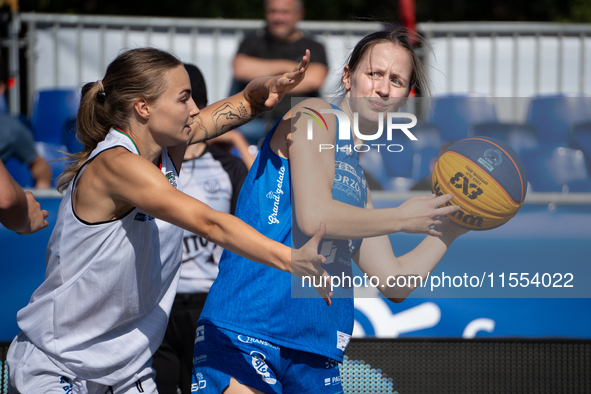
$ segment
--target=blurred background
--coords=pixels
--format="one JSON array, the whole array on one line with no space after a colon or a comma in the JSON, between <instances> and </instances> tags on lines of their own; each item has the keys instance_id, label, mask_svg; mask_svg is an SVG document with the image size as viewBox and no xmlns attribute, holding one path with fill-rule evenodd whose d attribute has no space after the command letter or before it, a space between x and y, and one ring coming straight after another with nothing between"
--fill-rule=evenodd
<instances>
[{"instance_id":1,"label":"blurred background","mask_svg":"<svg viewBox=\"0 0 591 394\"><path fill-rule=\"evenodd\" d=\"M518 292L508 288L463 298L423 295L395 305L369 292L356 299L355 338L497 338L525 344L532 340L583 344L586 350L581 359L563 358L575 366L587 365L582 388L567 392L590 392L589 343L591 336L591 299L589 267L591 251L591 2L582 0L407 1L318 0L305 2L305 19L297 26L324 44L330 70L320 93L328 97L334 93L347 55L361 37L383 27L382 22L402 24L422 34L429 45L418 48L434 86L434 98L426 105L419 90L407 109L418 115L417 143L401 142L405 150L397 155L369 152L361 157L372 188L376 207L394 207L416 193L428 193L431 167L443 145L471 136L490 136L507 142L523 160L529 180L528 195L521 211L507 224L495 230L470 233L455 243L434 274L463 275L504 274L573 274L575 289L554 288L544 294ZM0 96L0 111L19 118L31 128L39 153L49 161L55 178L63 168L63 162L50 162L64 151L74 152L81 148L75 138L75 121L80 86L86 82L101 79L109 62L124 49L152 45L172 52L184 62L198 65L207 80L210 103L228 96L232 87L232 60L243 38L264 26L264 1L143 1L139 7L134 2L85 0L0 1L1 64L6 74L6 93ZM0 227L0 289L4 289L0 305L0 341L9 341L17 333L16 314L43 279L45 249L51 228L25 238ZM60 196L56 191L35 191L43 207L50 210L50 228L54 223ZM390 237L396 254L404 253L420 241L420 236L398 234ZM26 168L15 159L5 164L25 189L34 186ZM536 370L541 380L546 373Z\"/></svg>"}]
</instances>

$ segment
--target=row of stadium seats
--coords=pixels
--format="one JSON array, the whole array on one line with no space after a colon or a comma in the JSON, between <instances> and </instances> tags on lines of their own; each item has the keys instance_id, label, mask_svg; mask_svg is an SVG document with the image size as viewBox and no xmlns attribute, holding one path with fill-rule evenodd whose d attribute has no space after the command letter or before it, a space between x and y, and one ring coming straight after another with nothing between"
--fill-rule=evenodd
<instances>
[{"instance_id":1,"label":"row of stadium seats","mask_svg":"<svg viewBox=\"0 0 591 394\"><path fill-rule=\"evenodd\" d=\"M472 127L469 137L491 137L505 142L518 153L524 164L527 174L530 190L538 192L591 192L591 123L576 125L573 137L566 146L552 146L541 143L533 126L495 123L488 123ZM384 190L397 191L406 191L424 179L429 177L433 166L439 154L455 141L443 141L436 126L432 124L419 124L411 130L419 141L401 140L388 141L388 143L399 144L404 147L401 152L394 153L381 149L379 153L375 150L369 151L362 156L362 165L365 170Z\"/></svg>"},{"instance_id":2,"label":"row of stadium seats","mask_svg":"<svg viewBox=\"0 0 591 394\"><path fill-rule=\"evenodd\" d=\"M591 192L591 181L589 177L591 170L591 98L566 96L558 97L538 97L530 99L526 124L500 123L497 118L494 100L489 97L451 96L437 98L429 112L428 121L420 123L411 130L419 141L413 141L403 138L379 142L401 144L404 148L402 152L368 152L363 159L363 167L382 189L396 191L405 191L429 176L431 167L440 152L455 141L469 137L482 136L495 138L507 143L520 155L528 173L530 190L542 192Z\"/></svg>"}]
</instances>

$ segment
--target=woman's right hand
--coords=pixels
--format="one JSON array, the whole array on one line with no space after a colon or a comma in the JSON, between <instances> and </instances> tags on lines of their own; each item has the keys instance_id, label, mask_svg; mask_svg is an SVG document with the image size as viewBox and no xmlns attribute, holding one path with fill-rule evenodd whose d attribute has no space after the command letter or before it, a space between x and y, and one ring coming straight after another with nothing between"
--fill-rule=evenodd
<instances>
[{"instance_id":1,"label":"woman's right hand","mask_svg":"<svg viewBox=\"0 0 591 394\"><path fill-rule=\"evenodd\" d=\"M318 253L318 247L326 231L325 223L321 223L319 229L313 237L304 245L299 249L292 249L291 267L290 268L291 273L301 278L309 278L313 281L310 284L314 286L316 290L329 306L331 305L330 297L332 296L330 276L327 273L320 265L326 263L326 258Z\"/></svg>"},{"instance_id":2,"label":"woman's right hand","mask_svg":"<svg viewBox=\"0 0 591 394\"><path fill-rule=\"evenodd\" d=\"M395 219L398 225L398 231L409 233L421 233L434 236L440 236L443 234L432 227L442 225L441 217L459 211L460 207L456 205L443 206L453 198L453 194L447 194L439 196L432 195L418 196L413 197L406 201L397 208L397 215Z\"/></svg>"}]
</instances>

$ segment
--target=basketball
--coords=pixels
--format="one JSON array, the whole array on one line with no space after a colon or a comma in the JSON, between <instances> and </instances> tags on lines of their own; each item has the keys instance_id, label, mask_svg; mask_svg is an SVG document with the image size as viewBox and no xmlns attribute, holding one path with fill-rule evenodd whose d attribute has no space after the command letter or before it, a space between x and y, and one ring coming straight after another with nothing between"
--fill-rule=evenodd
<instances>
[{"instance_id":1,"label":"basketball","mask_svg":"<svg viewBox=\"0 0 591 394\"><path fill-rule=\"evenodd\" d=\"M502 225L515 216L522 205L526 196L527 182L526 174L523 164L515 151L504 142L492 138L482 137L473 137L458 141L443 152L437 161L432 174L432 190L436 195L453 194L453 199L446 205L459 205L461 210L447 216L455 223L471 230L488 230Z\"/></svg>"}]
</instances>

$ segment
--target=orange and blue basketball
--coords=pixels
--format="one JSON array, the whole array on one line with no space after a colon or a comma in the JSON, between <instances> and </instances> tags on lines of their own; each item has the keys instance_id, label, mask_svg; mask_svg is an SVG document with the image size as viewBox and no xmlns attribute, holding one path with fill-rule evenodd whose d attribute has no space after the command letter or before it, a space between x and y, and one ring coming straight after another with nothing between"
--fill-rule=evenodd
<instances>
[{"instance_id":1,"label":"orange and blue basketball","mask_svg":"<svg viewBox=\"0 0 591 394\"><path fill-rule=\"evenodd\" d=\"M446 205L459 205L461 210L447 216L454 222L461 226L474 230L487 230L500 226L515 216L525 200L527 185L527 178L523 164L515 151L504 142L489 137L473 137L458 141L445 150L438 159L432 174L432 184L433 192L438 195L451 193L455 197Z\"/></svg>"}]
</instances>

